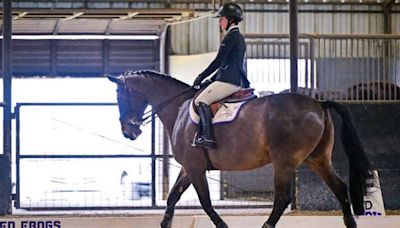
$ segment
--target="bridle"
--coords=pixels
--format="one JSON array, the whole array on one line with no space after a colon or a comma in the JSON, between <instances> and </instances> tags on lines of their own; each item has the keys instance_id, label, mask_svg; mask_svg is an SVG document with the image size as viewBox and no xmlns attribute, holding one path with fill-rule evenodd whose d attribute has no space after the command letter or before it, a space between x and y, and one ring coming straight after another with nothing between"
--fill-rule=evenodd
<instances>
[{"instance_id":1,"label":"bridle","mask_svg":"<svg viewBox=\"0 0 400 228\"><path fill-rule=\"evenodd\" d=\"M154 106L152 106L152 109L144 113L140 119L136 117L132 117L132 118L127 121L134 126L139 126L143 125L143 126L147 124L157 117L155 114L167 106L168 106L169 102L174 99L196 88L192 87L189 87L171 96L164 100L160 103ZM123 85L124 91L126 91L128 101L129 105L131 104L130 99L130 95L129 97L130 92L126 85L124 76L123 78L122 76L121 79ZM138 92L139 96L145 97L145 95L139 93Z\"/></svg>"},{"instance_id":2,"label":"bridle","mask_svg":"<svg viewBox=\"0 0 400 228\"><path fill-rule=\"evenodd\" d=\"M120 116L120 120L125 119L123 118L128 112L127 110L131 111L129 110L132 108L130 108L131 102L130 91L128 87L127 89L125 77L122 77L120 78L122 83L120 84L123 88L125 96L127 100L127 102L129 109L126 110L125 109L125 113L124 113ZM135 116L129 119L128 118L128 123L132 124L131 125L140 127L142 125L143 119L139 119L139 118Z\"/></svg>"}]
</instances>

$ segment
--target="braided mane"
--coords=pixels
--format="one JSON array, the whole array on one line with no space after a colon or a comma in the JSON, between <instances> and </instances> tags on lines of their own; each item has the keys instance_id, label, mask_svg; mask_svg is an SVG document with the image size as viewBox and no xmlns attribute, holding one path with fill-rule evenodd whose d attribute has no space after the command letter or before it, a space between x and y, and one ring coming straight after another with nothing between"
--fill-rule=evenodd
<instances>
[{"instance_id":1,"label":"braided mane","mask_svg":"<svg viewBox=\"0 0 400 228\"><path fill-rule=\"evenodd\" d=\"M187 84L169 75L165 74L152 70L143 70L135 71L127 70L122 76L126 77L124 78L131 77L138 77L151 78L155 78L164 80L173 81L173 82L188 86Z\"/></svg>"}]
</instances>

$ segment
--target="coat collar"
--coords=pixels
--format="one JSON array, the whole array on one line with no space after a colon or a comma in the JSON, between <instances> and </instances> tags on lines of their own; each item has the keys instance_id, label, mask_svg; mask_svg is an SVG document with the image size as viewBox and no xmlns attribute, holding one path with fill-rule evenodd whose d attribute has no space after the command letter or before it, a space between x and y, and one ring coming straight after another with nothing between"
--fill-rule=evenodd
<instances>
[{"instance_id":1,"label":"coat collar","mask_svg":"<svg viewBox=\"0 0 400 228\"><path fill-rule=\"evenodd\" d=\"M239 30L239 25L234 25L230 27L227 32L229 33L230 32L234 30Z\"/></svg>"}]
</instances>

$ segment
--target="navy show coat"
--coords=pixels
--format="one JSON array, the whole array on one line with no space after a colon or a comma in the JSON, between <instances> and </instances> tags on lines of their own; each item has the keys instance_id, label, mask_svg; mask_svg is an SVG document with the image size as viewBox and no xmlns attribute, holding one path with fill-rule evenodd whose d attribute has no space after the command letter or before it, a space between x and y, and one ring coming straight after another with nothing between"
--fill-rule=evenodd
<instances>
[{"instance_id":1,"label":"navy show coat","mask_svg":"<svg viewBox=\"0 0 400 228\"><path fill-rule=\"evenodd\" d=\"M244 57L246 50L246 46L244 40L244 38L240 32L238 27L234 27L229 31L222 41L220 45L218 53L216 57L210 64L199 76L202 80L204 79L218 69L217 73L212 77L211 81L219 81L226 82L240 86L245 88L249 87L249 82L247 78L246 74L243 68Z\"/></svg>"}]
</instances>

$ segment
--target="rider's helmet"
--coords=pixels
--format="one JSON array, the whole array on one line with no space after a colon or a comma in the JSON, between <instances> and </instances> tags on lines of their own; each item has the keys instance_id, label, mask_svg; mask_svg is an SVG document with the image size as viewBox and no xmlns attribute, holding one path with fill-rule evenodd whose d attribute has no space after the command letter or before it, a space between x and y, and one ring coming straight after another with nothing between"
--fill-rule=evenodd
<instances>
[{"instance_id":1,"label":"rider's helmet","mask_svg":"<svg viewBox=\"0 0 400 228\"><path fill-rule=\"evenodd\" d=\"M232 22L237 23L243 20L243 12L239 5L238 5L235 3L226 3L222 6L221 6L217 13L216 17L220 17L224 16L230 21L234 21Z\"/></svg>"}]
</instances>

